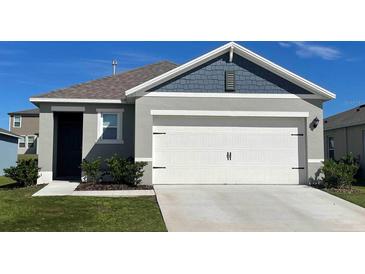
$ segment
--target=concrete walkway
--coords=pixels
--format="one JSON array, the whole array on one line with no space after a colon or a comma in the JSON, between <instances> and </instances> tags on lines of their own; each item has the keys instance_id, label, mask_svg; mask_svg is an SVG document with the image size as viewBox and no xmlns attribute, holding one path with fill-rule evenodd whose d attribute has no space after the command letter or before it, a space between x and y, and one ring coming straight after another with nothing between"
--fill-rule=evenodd
<instances>
[{"instance_id":1,"label":"concrete walkway","mask_svg":"<svg viewBox=\"0 0 365 274\"><path fill-rule=\"evenodd\" d=\"M127 197L150 196L154 196L155 194L154 190L116 190L94 191L75 191L79 183L72 182L66 181L53 181L47 185L33 195L34 196L79 196L102 197Z\"/></svg>"},{"instance_id":2,"label":"concrete walkway","mask_svg":"<svg viewBox=\"0 0 365 274\"><path fill-rule=\"evenodd\" d=\"M101 197L128 197L149 196L154 196L155 194L154 190L104 190L102 191L75 191L70 195L75 196L82 196Z\"/></svg>"},{"instance_id":3,"label":"concrete walkway","mask_svg":"<svg viewBox=\"0 0 365 274\"><path fill-rule=\"evenodd\" d=\"M306 186L289 185L172 185L155 185L155 191L168 231L365 231L365 209L317 189Z\"/></svg>"},{"instance_id":4,"label":"concrete walkway","mask_svg":"<svg viewBox=\"0 0 365 274\"><path fill-rule=\"evenodd\" d=\"M34 196L64 196L71 195L79 184L80 183L76 183L67 181L53 181L47 185L33 195Z\"/></svg>"}]
</instances>

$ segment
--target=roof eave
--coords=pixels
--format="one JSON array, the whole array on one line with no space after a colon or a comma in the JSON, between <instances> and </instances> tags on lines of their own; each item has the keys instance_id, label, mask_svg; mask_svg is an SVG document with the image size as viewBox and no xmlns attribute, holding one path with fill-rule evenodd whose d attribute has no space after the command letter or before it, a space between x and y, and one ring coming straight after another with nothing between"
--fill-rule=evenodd
<instances>
[{"instance_id":1,"label":"roof eave","mask_svg":"<svg viewBox=\"0 0 365 274\"><path fill-rule=\"evenodd\" d=\"M93 99L73 98L44 98L36 97L32 97L28 100L32 103L38 106L39 103L90 103L109 104L119 104L124 102L124 100L120 99Z\"/></svg>"},{"instance_id":2,"label":"roof eave","mask_svg":"<svg viewBox=\"0 0 365 274\"><path fill-rule=\"evenodd\" d=\"M21 136L11 133L4 132L0 132L0 134L1 134L12 137L17 138L19 139Z\"/></svg>"}]
</instances>

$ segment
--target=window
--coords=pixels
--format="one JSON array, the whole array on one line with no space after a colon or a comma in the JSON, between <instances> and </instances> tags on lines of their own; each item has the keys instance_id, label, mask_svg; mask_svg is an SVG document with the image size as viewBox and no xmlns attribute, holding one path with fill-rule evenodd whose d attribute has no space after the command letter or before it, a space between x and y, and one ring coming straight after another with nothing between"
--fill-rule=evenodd
<instances>
[{"instance_id":1,"label":"window","mask_svg":"<svg viewBox=\"0 0 365 274\"><path fill-rule=\"evenodd\" d=\"M99 113L98 139L98 143L104 143L108 144L117 143L123 143L122 136L122 128L121 124L123 119L122 120L122 116L123 110L116 110L107 109L103 110L97 110Z\"/></svg>"},{"instance_id":2,"label":"window","mask_svg":"<svg viewBox=\"0 0 365 274\"><path fill-rule=\"evenodd\" d=\"M332 137L328 137L328 156L330 159L334 159L335 155L335 147L334 138Z\"/></svg>"},{"instance_id":3,"label":"window","mask_svg":"<svg viewBox=\"0 0 365 274\"><path fill-rule=\"evenodd\" d=\"M26 146L26 136L21 136L19 139L19 148L25 148Z\"/></svg>"},{"instance_id":4,"label":"window","mask_svg":"<svg viewBox=\"0 0 365 274\"><path fill-rule=\"evenodd\" d=\"M117 140L118 138L118 114L114 113L102 113L103 128L102 135L102 139L105 140Z\"/></svg>"},{"instance_id":5,"label":"window","mask_svg":"<svg viewBox=\"0 0 365 274\"><path fill-rule=\"evenodd\" d=\"M21 136L19 139L19 143L18 143L19 148L32 148L34 146L36 138L36 136L32 135L28 135L30 136Z\"/></svg>"},{"instance_id":6,"label":"window","mask_svg":"<svg viewBox=\"0 0 365 274\"><path fill-rule=\"evenodd\" d=\"M34 136L27 136L27 146L28 148L32 148L34 144L35 138Z\"/></svg>"},{"instance_id":7,"label":"window","mask_svg":"<svg viewBox=\"0 0 365 274\"><path fill-rule=\"evenodd\" d=\"M19 115L14 115L13 122L13 127L16 128L20 128L21 126L21 116Z\"/></svg>"}]
</instances>

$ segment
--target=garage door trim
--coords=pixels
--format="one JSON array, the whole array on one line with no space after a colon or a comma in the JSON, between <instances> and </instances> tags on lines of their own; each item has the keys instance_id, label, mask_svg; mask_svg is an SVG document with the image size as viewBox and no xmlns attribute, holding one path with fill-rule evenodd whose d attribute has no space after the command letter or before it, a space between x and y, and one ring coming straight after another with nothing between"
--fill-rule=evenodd
<instances>
[{"instance_id":1,"label":"garage door trim","mask_svg":"<svg viewBox=\"0 0 365 274\"><path fill-rule=\"evenodd\" d=\"M268 111L213 111L191 110L151 110L151 115L154 116L218 116L225 117L223 116L232 117L288 117L305 118L309 117L309 112L290 112Z\"/></svg>"}]
</instances>

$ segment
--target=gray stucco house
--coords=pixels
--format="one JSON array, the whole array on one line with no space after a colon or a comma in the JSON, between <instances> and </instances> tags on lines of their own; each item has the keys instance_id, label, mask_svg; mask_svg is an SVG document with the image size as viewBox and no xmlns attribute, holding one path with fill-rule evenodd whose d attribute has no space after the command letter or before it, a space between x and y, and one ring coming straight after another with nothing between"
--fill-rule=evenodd
<instances>
[{"instance_id":1,"label":"gray stucco house","mask_svg":"<svg viewBox=\"0 0 365 274\"><path fill-rule=\"evenodd\" d=\"M17 150L18 140L19 136L8 131L4 129L0 128L0 176L4 175L3 170L3 169L11 167L16 165L17 157Z\"/></svg>"},{"instance_id":2,"label":"gray stucco house","mask_svg":"<svg viewBox=\"0 0 365 274\"><path fill-rule=\"evenodd\" d=\"M338 114L326 118L324 122L325 150L325 159L335 159L337 160L350 153L357 157L360 163L360 176L365 179L365 105L362 105Z\"/></svg>"},{"instance_id":3,"label":"gray stucco house","mask_svg":"<svg viewBox=\"0 0 365 274\"><path fill-rule=\"evenodd\" d=\"M8 113L9 117L9 131L15 134L20 136L18 144L18 154L37 154L37 145L39 133L39 108L34 108L36 109L31 109L16 111Z\"/></svg>"},{"instance_id":4,"label":"gray stucco house","mask_svg":"<svg viewBox=\"0 0 365 274\"><path fill-rule=\"evenodd\" d=\"M316 173L324 157L323 134L323 102L335 98L334 94L300 77L235 43L231 42L191 61L179 66L170 62L161 62L126 72L32 97L30 101L40 108L39 165L41 169L40 183L48 183L55 179L72 178L81 179L79 165L83 158L92 159L98 156L106 158L116 153L125 157L134 157L135 161L148 161L143 180L144 184L303 184L316 179Z\"/></svg>"}]
</instances>

